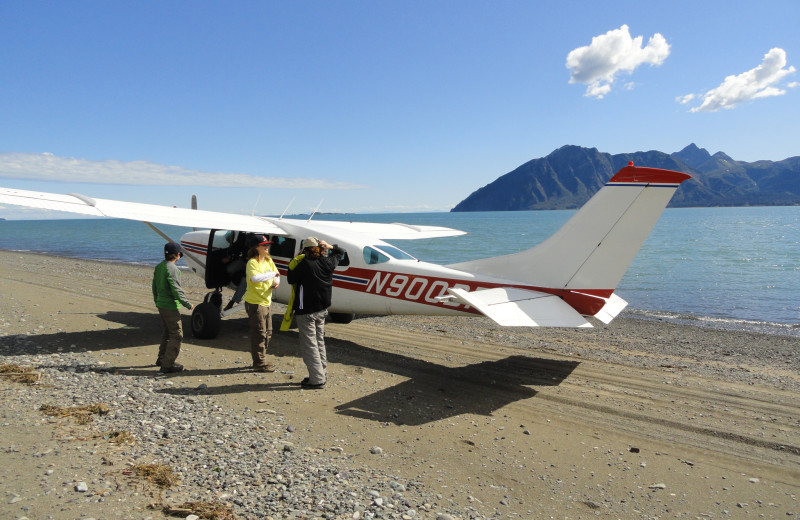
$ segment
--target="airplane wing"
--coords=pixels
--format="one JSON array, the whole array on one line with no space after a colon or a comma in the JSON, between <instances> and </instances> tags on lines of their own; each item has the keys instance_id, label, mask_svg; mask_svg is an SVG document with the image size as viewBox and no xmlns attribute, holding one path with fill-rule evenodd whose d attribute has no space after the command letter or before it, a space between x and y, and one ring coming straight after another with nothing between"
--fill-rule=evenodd
<instances>
[{"instance_id":1,"label":"airplane wing","mask_svg":"<svg viewBox=\"0 0 800 520\"><path fill-rule=\"evenodd\" d=\"M5 188L0 188L0 203L81 214L197 228L231 229L250 232L305 235L324 234L338 235L347 234L366 235L384 240L433 238L462 235L466 232L445 227L413 225L394 223L342 222L334 221L282 219L278 218L251 216L140 203L135 203L88 197L80 194L57 194Z\"/></svg>"},{"instance_id":2,"label":"airplane wing","mask_svg":"<svg viewBox=\"0 0 800 520\"><path fill-rule=\"evenodd\" d=\"M469 291L458 288L449 288L448 292L457 300L473 307L502 326L523 326L568 327L593 327L584 317L558 296L541 292L514 288L498 288Z\"/></svg>"},{"instance_id":3,"label":"airplane wing","mask_svg":"<svg viewBox=\"0 0 800 520\"><path fill-rule=\"evenodd\" d=\"M0 188L0 203L95 216L100 216L188 227L195 227L225 229L264 233L283 233L283 229L269 220L259 217L147 204L90 198L79 194L69 194L65 195L14 189Z\"/></svg>"},{"instance_id":4,"label":"airplane wing","mask_svg":"<svg viewBox=\"0 0 800 520\"><path fill-rule=\"evenodd\" d=\"M319 234L335 236L350 235L361 235L386 240L435 238L464 235L466 232L447 227L403 224L404 223L376 223L362 222L283 219L268 219L275 224L298 236Z\"/></svg>"}]
</instances>

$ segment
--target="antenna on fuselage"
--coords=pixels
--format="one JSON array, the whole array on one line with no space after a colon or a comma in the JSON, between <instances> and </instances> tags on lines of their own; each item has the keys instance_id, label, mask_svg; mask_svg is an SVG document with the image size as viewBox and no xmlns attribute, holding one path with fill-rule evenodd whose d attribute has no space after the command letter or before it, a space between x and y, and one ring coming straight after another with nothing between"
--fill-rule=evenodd
<instances>
[{"instance_id":1,"label":"antenna on fuselage","mask_svg":"<svg viewBox=\"0 0 800 520\"><path fill-rule=\"evenodd\" d=\"M295 199L297 197L293 197L284 210L281 214L279 218L282 219L285 214L288 210L291 205Z\"/></svg>"},{"instance_id":2,"label":"antenna on fuselage","mask_svg":"<svg viewBox=\"0 0 800 520\"><path fill-rule=\"evenodd\" d=\"M191 208L192 210L196 210L198 209L198 205L197 198L196 194L192 194L191 199ZM197 227L193 227L193 231L197 231Z\"/></svg>"},{"instance_id":3,"label":"antenna on fuselage","mask_svg":"<svg viewBox=\"0 0 800 520\"><path fill-rule=\"evenodd\" d=\"M251 216L254 216L255 210L260 200L261 193L259 193L259 194L251 212Z\"/></svg>"},{"instance_id":4,"label":"antenna on fuselage","mask_svg":"<svg viewBox=\"0 0 800 520\"><path fill-rule=\"evenodd\" d=\"M324 201L324 199L322 199L318 205L310 215L308 219L308 222L310 222L314 215L320 207Z\"/></svg>"}]
</instances>

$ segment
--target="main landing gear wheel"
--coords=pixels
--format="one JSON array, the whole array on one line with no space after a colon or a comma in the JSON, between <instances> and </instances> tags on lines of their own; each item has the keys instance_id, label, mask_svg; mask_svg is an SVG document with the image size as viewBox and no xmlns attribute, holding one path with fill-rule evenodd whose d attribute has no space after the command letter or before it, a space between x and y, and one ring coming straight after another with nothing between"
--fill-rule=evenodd
<instances>
[{"instance_id":1,"label":"main landing gear wheel","mask_svg":"<svg viewBox=\"0 0 800 520\"><path fill-rule=\"evenodd\" d=\"M329 313L329 318L332 323L344 324L348 324L353 320L355 315L351 313Z\"/></svg>"},{"instance_id":2,"label":"main landing gear wheel","mask_svg":"<svg viewBox=\"0 0 800 520\"><path fill-rule=\"evenodd\" d=\"M193 336L199 339L213 339L218 335L221 325L221 312L220 308L222 302L221 293L215 292L207 295L204 302L194 307L191 317L191 328Z\"/></svg>"}]
</instances>

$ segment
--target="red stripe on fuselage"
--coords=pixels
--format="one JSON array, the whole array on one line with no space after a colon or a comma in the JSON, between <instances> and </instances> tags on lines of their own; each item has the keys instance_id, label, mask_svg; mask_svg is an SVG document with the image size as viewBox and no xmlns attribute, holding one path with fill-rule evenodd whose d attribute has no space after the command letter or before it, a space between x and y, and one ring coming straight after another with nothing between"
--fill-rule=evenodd
<instances>
[{"instance_id":1,"label":"red stripe on fuselage","mask_svg":"<svg viewBox=\"0 0 800 520\"><path fill-rule=\"evenodd\" d=\"M343 289L421 304L472 312L477 312L462 304L452 300L440 300L436 298L449 296L448 289L455 287L469 291L505 287L512 287L551 294L559 296L581 314L594 316L605 304L605 298L610 297L614 290L599 289L571 290L539 287L519 284L512 285L451 278L445 278L404 273L398 273L359 268L349 268L337 273L354 278L368 280L367 284L338 279L334 279L334 286Z\"/></svg>"}]
</instances>

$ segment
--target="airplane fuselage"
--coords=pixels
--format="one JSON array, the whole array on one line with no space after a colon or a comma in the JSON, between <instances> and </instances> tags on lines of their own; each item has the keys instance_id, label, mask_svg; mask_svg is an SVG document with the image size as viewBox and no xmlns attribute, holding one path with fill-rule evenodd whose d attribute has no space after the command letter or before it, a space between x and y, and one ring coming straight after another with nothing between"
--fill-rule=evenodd
<instances>
[{"instance_id":1,"label":"airplane fuselage","mask_svg":"<svg viewBox=\"0 0 800 520\"><path fill-rule=\"evenodd\" d=\"M362 242L338 239L337 244L347 251L347 259L333 273L334 289L330 311L336 313L369 314L375 315L404 314L463 315L479 313L469 306L448 298L448 289L455 287L471 291L481 288L496 287L509 282L500 280L481 280L470 274L435 264L421 261L382 241ZM190 269L198 275L207 279L207 258L225 247L209 246L209 239L212 235L211 230L186 232L181 238L181 245L188 254L184 258ZM289 242L293 245L290 249L281 248L270 253L282 276L286 276L289 263L300 251L301 238L288 236L268 235L271 240ZM282 303L288 302L292 288L284 280L272 296L275 300ZM224 287L234 289L236 284L228 283ZM227 232L214 229L214 235ZM404 258L396 258L391 253Z\"/></svg>"}]
</instances>

